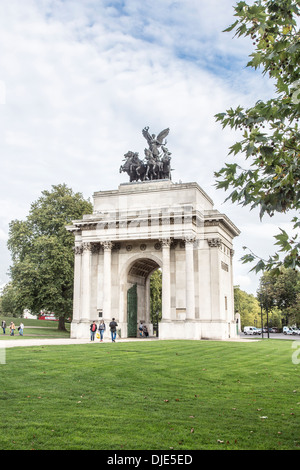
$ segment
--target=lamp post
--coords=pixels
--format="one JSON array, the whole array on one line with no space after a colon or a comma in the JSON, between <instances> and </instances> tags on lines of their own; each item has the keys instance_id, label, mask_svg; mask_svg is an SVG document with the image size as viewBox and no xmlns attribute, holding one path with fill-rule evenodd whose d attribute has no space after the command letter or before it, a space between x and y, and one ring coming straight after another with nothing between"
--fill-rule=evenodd
<instances>
[{"instance_id":1,"label":"lamp post","mask_svg":"<svg viewBox=\"0 0 300 470\"><path fill-rule=\"evenodd\" d=\"M267 334L269 339L269 316L268 314L270 305L272 305L272 299L270 302L270 293L268 289L268 287L272 283L264 280L262 280L259 294L261 310L262 328L262 339L263 337L263 306L266 311L267 317Z\"/></svg>"},{"instance_id":2,"label":"lamp post","mask_svg":"<svg viewBox=\"0 0 300 470\"><path fill-rule=\"evenodd\" d=\"M269 322L268 318L269 304L269 293L268 288L270 284L270 282L265 282L264 281L263 286L265 289L265 301L267 317L267 333L269 339Z\"/></svg>"},{"instance_id":3,"label":"lamp post","mask_svg":"<svg viewBox=\"0 0 300 470\"><path fill-rule=\"evenodd\" d=\"M261 324L262 340L263 338L263 311L262 298L262 294L260 294L260 299L261 315Z\"/></svg>"}]
</instances>

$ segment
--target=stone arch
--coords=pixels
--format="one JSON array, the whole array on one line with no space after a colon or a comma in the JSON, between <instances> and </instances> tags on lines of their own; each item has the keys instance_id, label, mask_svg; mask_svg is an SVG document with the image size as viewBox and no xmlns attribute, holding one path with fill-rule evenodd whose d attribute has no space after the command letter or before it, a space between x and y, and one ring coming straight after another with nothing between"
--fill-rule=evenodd
<instances>
[{"instance_id":1,"label":"stone arch","mask_svg":"<svg viewBox=\"0 0 300 470\"><path fill-rule=\"evenodd\" d=\"M148 259L155 262L158 266L158 267L162 268L162 259L159 257L150 253L136 253L138 254L133 254L127 259L122 268L120 272L120 279L123 279L127 277L130 267L138 260L146 260ZM157 269L156 267L153 271Z\"/></svg>"},{"instance_id":2,"label":"stone arch","mask_svg":"<svg viewBox=\"0 0 300 470\"><path fill-rule=\"evenodd\" d=\"M134 254L128 258L121 271L120 276L121 281L122 301L123 305L119 305L123 312L123 318L126 324L128 322L128 305L127 292L133 285L137 284L137 321L143 321L149 325L150 323L150 275L157 269L162 268L162 260L158 257L149 253L137 253L139 254Z\"/></svg>"}]
</instances>

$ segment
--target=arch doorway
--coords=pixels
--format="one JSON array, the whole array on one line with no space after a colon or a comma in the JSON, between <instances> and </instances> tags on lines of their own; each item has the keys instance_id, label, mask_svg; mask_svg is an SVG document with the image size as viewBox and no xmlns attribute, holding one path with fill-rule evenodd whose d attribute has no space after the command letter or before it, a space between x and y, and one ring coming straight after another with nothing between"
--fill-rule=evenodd
<instances>
[{"instance_id":1,"label":"arch doorway","mask_svg":"<svg viewBox=\"0 0 300 470\"><path fill-rule=\"evenodd\" d=\"M148 258L139 258L132 262L128 269L127 282L127 332L128 337L137 337L138 325L141 321L146 324L149 331L153 334L150 312L150 281L151 275L161 266L154 259Z\"/></svg>"}]
</instances>

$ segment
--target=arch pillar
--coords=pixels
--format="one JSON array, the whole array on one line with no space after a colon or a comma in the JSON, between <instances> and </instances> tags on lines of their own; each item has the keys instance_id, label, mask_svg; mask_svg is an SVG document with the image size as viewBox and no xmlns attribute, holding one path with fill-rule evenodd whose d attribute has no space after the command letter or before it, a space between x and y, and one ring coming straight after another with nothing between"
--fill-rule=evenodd
<instances>
[{"instance_id":1,"label":"arch pillar","mask_svg":"<svg viewBox=\"0 0 300 470\"><path fill-rule=\"evenodd\" d=\"M162 321L171 321L171 295L170 272L170 249L171 241L168 237L168 239L161 239L162 247L162 260L163 264L162 275Z\"/></svg>"},{"instance_id":2,"label":"arch pillar","mask_svg":"<svg viewBox=\"0 0 300 470\"><path fill-rule=\"evenodd\" d=\"M103 269L104 274L103 277L103 317L107 319L111 319L111 251L114 244L110 241L105 241L100 243L102 244L104 252Z\"/></svg>"},{"instance_id":3,"label":"arch pillar","mask_svg":"<svg viewBox=\"0 0 300 470\"><path fill-rule=\"evenodd\" d=\"M185 241L186 265L186 320L195 320L195 292L194 269L194 243L195 239L194 237L188 238L186 236Z\"/></svg>"}]
</instances>

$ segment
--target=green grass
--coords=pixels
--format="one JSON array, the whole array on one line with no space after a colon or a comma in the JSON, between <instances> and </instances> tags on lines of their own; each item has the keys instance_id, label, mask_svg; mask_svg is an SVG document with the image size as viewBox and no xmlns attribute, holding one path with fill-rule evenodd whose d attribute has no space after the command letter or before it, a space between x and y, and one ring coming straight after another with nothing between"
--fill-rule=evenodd
<instances>
[{"instance_id":1,"label":"green grass","mask_svg":"<svg viewBox=\"0 0 300 470\"><path fill-rule=\"evenodd\" d=\"M244 450L268 449L300 449L300 390L299 386L300 366L293 364L291 341L276 340L239 343L177 340L167 341L117 343L98 343L81 345L7 348L5 365L0 365L0 402L1 410L0 449L46 449L152 450L235 449Z\"/></svg>"},{"instance_id":2,"label":"green grass","mask_svg":"<svg viewBox=\"0 0 300 470\"><path fill-rule=\"evenodd\" d=\"M58 331L58 323L50 320L38 320L4 317L6 318L0 318L0 327L2 319L5 319L7 327L6 328L6 335L3 334L2 328L0 328L0 340L9 340L14 341L20 339L49 338L70 338L70 323L65 323L66 331ZM13 337L10 336L10 332L9 327L11 321L13 321L16 327L15 333ZM20 324L22 320L24 327L24 331L23 336L20 336L17 328Z\"/></svg>"}]
</instances>

